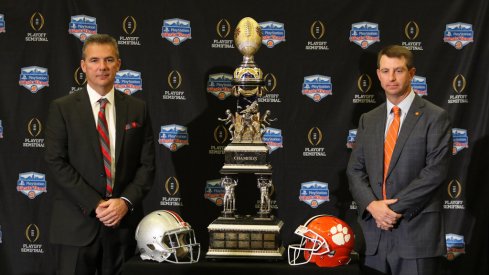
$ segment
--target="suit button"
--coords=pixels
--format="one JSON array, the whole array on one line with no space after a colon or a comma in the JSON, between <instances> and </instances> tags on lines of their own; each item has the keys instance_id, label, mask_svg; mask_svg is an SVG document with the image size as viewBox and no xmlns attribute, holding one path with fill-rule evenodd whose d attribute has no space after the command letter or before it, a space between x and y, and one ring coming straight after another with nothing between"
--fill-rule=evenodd
<instances>
[{"instance_id":1,"label":"suit button","mask_svg":"<svg viewBox=\"0 0 489 275\"><path fill-rule=\"evenodd\" d=\"M105 173L101 173L100 176L101 177L105 177Z\"/></svg>"}]
</instances>

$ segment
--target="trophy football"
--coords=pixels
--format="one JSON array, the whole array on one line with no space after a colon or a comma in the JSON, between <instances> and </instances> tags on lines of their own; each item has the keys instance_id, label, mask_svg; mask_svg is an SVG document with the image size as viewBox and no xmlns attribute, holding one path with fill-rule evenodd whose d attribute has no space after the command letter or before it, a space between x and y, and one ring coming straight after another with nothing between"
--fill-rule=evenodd
<instances>
[{"instance_id":1,"label":"trophy football","mask_svg":"<svg viewBox=\"0 0 489 275\"><path fill-rule=\"evenodd\" d=\"M235 30L234 39L236 46L243 55L243 60L239 67L235 69L233 77L233 94L237 99L237 108L234 114L229 109L225 111L226 117L217 119L226 124L231 134L231 143L224 148L225 162L220 172L221 176L221 185L225 191L223 201L223 210L220 216L208 226L210 241L206 258L247 258L282 259L284 249L280 239L280 230L284 223L271 214L270 196L272 185L272 168L269 162L269 149L262 139L265 130L275 119L270 118L271 113L268 109L261 116L257 99L262 96L264 83L262 70L255 64L253 55L257 52L262 42L262 33L259 24L252 18L246 17L239 22ZM243 216L236 213L236 193L240 174L254 174L256 178L256 185L260 192L259 208L255 216L247 215ZM241 182L238 184L252 184L248 182Z\"/></svg>"}]
</instances>

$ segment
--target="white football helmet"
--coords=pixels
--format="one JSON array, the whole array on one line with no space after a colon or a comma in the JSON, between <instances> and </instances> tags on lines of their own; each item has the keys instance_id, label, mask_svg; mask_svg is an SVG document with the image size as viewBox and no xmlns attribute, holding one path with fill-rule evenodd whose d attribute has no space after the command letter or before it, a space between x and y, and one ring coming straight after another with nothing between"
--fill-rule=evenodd
<instances>
[{"instance_id":1,"label":"white football helmet","mask_svg":"<svg viewBox=\"0 0 489 275\"><path fill-rule=\"evenodd\" d=\"M164 210L157 210L145 216L140 222L136 230L135 237L140 255L143 260L152 260L160 262L166 261L173 263L194 263L198 262L200 255L200 244L196 242L194 231L188 223L184 222L182 218L175 212Z\"/></svg>"}]
</instances>

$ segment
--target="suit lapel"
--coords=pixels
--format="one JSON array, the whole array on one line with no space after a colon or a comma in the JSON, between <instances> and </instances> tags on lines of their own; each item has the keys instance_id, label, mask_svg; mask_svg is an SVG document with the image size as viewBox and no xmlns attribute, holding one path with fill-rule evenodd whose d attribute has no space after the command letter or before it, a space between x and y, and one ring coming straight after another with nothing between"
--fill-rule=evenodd
<instances>
[{"instance_id":1,"label":"suit lapel","mask_svg":"<svg viewBox=\"0 0 489 275\"><path fill-rule=\"evenodd\" d=\"M125 126L127 119L127 103L123 95L119 92L115 90L114 97L115 101L116 119L116 142L115 151L116 149L115 156L115 165L117 165L121 150L125 131Z\"/></svg>"},{"instance_id":2,"label":"suit lapel","mask_svg":"<svg viewBox=\"0 0 489 275\"><path fill-rule=\"evenodd\" d=\"M423 115L422 108L424 107L424 103L420 97L416 95L411 106L407 115L401 127L401 128L396 145L394 149L389 167L388 176L391 172L395 166L400 156L404 146L409 136L413 130L420 117Z\"/></svg>"},{"instance_id":3,"label":"suit lapel","mask_svg":"<svg viewBox=\"0 0 489 275\"><path fill-rule=\"evenodd\" d=\"M97 161L102 162L102 159L98 134L96 129L96 125L93 114L92 108L88 94L88 92L85 87L83 90L79 91L76 98L77 102L76 108L78 115L79 113L81 120L85 123L81 126L85 128L86 138L89 140L97 160Z\"/></svg>"}]
</instances>

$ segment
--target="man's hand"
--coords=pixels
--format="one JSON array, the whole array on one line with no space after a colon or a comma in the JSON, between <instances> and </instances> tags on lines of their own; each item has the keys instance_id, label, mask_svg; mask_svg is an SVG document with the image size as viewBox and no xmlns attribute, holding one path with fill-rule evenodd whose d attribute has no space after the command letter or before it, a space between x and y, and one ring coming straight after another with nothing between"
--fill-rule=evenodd
<instances>
[{"instance_id":1,"label":"man's hand","mask_svg":"<svg viewBox=\"0 0 489 275\"><path fill-rule=\"evenodd\" d=\"M114 198L106 201L100 202L95 210L96 216L105 226L114 228L118 226L123 217L125 216L128 211L127 205L122 199L118 198Z\"/></svg>"},{"instance_id":2,"label":"man's hand","mask_svg":"<svg viewBox=\"0 0 489 275\"><path fill-rule=\"evenodd\" d=\"M371 214L377 223L377 227L383 230L389 230L393 228L398 221L402 216L402 215L395 212L390 209L389 205L396 203L399 199L391 199L387 200L372 201L366 208Z\"/></svg>"}]
</instances>

